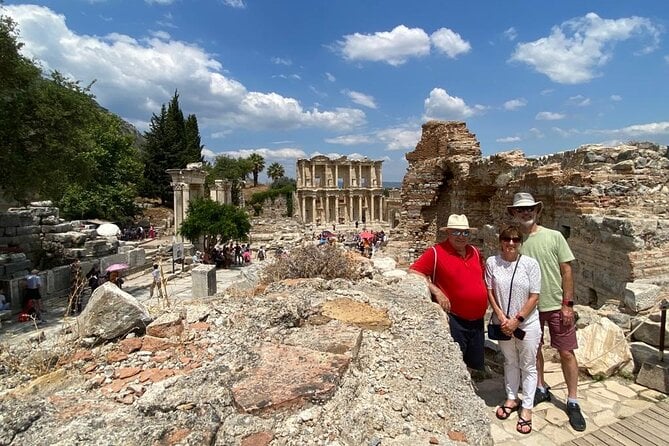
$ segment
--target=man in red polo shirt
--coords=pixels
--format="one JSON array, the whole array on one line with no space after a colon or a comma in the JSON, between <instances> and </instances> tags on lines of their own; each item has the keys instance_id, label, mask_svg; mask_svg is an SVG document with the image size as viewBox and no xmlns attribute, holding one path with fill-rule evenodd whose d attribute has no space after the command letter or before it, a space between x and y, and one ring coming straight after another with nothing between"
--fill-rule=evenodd
<instances>
[{"instance_id":1,"label":"man in red polo shirt","mask_svg":"<svg viewBox=\"0 0 669 446\"><path fill-rule=\"evenodd\" d=\"M426 278L429 288L437 302L448 314L451 334L462 350L464 361L469 368L479 371L484 371L484 316L488 305L486 288L483 277L483 260L478 250L468 243L470 232L467 216L454 214L449 216L446 228L448 239L428 249L410 267L410 271Z\"/></svg>"}]
</instances>

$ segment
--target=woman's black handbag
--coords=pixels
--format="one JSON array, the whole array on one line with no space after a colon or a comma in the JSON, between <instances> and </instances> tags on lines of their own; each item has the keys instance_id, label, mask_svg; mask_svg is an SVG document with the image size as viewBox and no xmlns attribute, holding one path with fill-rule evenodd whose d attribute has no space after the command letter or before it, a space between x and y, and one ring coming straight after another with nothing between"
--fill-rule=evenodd
<instances>
[{"instance_id":1,"label":"woman's black handbag","mask_svg":"<svg viewBox=\"0 0 669 446\"><path fill-rule=\"evenodd\" d=\"M501 329L501 325L490 322L487 328L488 338L492 340L510 340L511 336L504 334Z\"/></svg>"}]
</instances>

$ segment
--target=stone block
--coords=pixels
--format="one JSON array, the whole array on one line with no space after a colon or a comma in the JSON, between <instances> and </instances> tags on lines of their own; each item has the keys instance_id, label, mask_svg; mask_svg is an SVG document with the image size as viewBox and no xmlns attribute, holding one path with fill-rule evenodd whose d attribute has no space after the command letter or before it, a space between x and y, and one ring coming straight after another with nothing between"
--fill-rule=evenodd
<instances>
[{"instance_id":1,"label":"stone block","mask_svg":"<svg viewBox=\"0 0 669 446\"><path fill-rule=\"evenodd\" d=\"M640 341L659 348L660 328L660 322L634 320L632 324L634 332L631 338L635 341ZM669 322L665 328L665 343L669 344Z\"/></svg>"},{"instance_id":2,"label":"stone block","mask_svg":"<svg viewBox=\"0 0 669 446\"><path fill-rule=\"evenodd\" d=\"M49 296L53 295L60 296L68 294L71 284L71 270L69 264L68 265L56 267L48 271L48 282Z\"/></svg>"},{"instance_id":3,"label":"stone block","mask_svg":"<svg viewBox=\"0 0 669 446\"><path fill-rule=\"evenodd\" d=\"M128 259L128 263L131 268L133 267L145 265L146 263L146 254L144 248L135 248L127 253Z\"/></svg>"},{"instance_id":4,"label":"stone block","mask_svg":"<svg viewBox=\"0 0 669 446\"><path fill-rule=\"evenodd\" d=\"M634 373L638 373L643 363L659 358L659 348L654 347L648 344L641 342L630 342L630 348L634 361ZM669 353L667 353L667 357L669 357Z\"/></svg>"},{"instance_id":5,"label":"stone block","mask_svg":"<svg viewBox=\"0 0 669 446\"><path fill-rule=\"evenodd\" d=\"M211 296L217 293L216 278L216 265L203 265L198 266L193 269L191 274L192 278L192 297L202 297Z\"/></svg>"},{"instance_id":6,"label":"stone block","mask_svg":"<svg viewBox=\"0 0 669 446\"><path fill-rule=\"evenodd\" d=\"M626 284L624 295L625 304L632 310L638 312L653 307L658 301L662 287L652 284L631 282Z\"/></svg>"},{"instance_id":7,"label":"stone block","mask_svg":"<svg viewBox=\"0 0 669 446\"><path fill-rule=\"evenodd\" d=\"M637 377L636 382L641 385L658 391L667 394L669 393L669 362L661 362L657 360L651 360L642 364L641 369Z\"/></svg>"},{"instance_id":8,"label":"stone block","mask_svg":"<svg viewBox=\"0 0 669 446\"><path fill-rule=\"evenodd\" d=\"M161 315L147 326L146 333L148 335L160 338L167 338L180 336L184 329L184 318L180 313L169 312Z\"/></svg>"},{"instance_id":9,"label":"stone block","mask_svg":"<svg viewBox=\"0 0 669 446\"><path fill-rule=\"evenodd\" d=\"M71 222L65 222L67 223L63 223L52 225L42 225L42 232L47 233L63 233L67 232L72 231L72 226Z\"/></svg>"}]
</instances>

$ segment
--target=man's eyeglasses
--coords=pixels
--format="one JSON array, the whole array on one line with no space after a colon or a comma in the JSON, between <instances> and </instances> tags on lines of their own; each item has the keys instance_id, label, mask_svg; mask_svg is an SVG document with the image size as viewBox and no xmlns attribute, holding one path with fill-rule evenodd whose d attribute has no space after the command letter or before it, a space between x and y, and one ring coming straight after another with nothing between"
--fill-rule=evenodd
<instances>
[{"instance_id":1,"label":"man's eyeglasses","mask_svg":"<svg viewBox=\"0 0 669 446\"><path fill-rule=\"evenodd\" d=\"M470 235L470 231L468 230L450 230L450 235L455 236L462 236L467 237Z\"/></svg>"},{"instance_id":2,"label":"man's eyeglasses","mask_svg":"<svg viewBox=\"0 0 669 446\"><path fill-rule=\"evenodd\" d=\"M501 237L501 241L505 242L509 242L512 241L515 243L520 243L522 242L522 238L520 237Z\"/></svg>"},{"instance_id":3,"label":"man's eyeglasses","mask_svg":"<svg viewBox=\"0 0 669 446\"><path fill-rule=\"evenodd\" d=\"M518 213L527 212L532 212L537 207L535 206L521 206L517 207L514 207L514 212Z\"/></svg>"}]
</instances>

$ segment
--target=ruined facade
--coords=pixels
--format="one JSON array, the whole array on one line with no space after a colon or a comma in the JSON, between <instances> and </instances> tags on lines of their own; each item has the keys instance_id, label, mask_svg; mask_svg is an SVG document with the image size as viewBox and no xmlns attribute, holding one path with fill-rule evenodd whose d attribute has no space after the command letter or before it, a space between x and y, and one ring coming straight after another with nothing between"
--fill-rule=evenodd
<instances>
[{"instance_id":1,"label":"ruined facade","mask_svg":"<svg viewBox=\"0 0 669 446\"><path fill-rule=\"evenodd\" d=\"M545 204L539 223L547 227L559 230L565 235L577 259L574 264L577 303L599 307L611 299L621 301L630 282L659 285L664 296L669 279L669 265L665 260L669 254L669 156L666 146L644 143L611 147L598 145L583 146L575 150L533 159L527 158L519 151L506 152L483 158L476 138L467 128L465 122L446 122L430 121L423 125L422 137L415 150L405 155L410 164L402 186L402 217L395 238L417 247L415 254L444 235L438 229L445 226L449 213L466 213L471 226L478 229L471 241L484 249L486 256L495 253L498 247L497 234L501 225L513 223L506 209L516 191L528 191Z\"/></svg>"},{"instance_id":2,"label":"ruined facade","mask_svg":"<svg viewBox=\"0 0 669 446\"><path fill-rule=\"evenodd\" d=\"M296 176L297 176L296 207L296 214L303 222L316 224L362 222L386 221L382 182L382 161L362 160L349 160L346 156L333 160L325 156L317 156L310 159L301 159L297 161Z\"/></svg>"}]
</instances>

